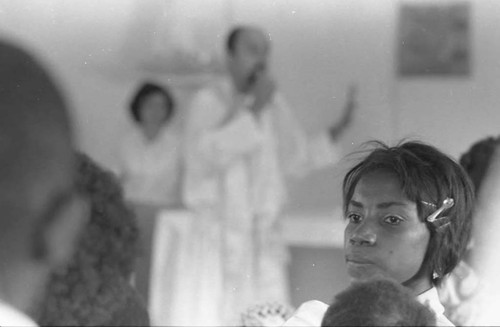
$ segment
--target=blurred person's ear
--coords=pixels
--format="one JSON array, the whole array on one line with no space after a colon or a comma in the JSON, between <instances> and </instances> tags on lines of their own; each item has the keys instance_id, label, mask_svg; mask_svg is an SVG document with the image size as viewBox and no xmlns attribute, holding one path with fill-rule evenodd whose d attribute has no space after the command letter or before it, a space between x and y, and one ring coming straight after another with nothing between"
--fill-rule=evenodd
<instances>
[{"instance_id":1,"label":"blurred person's ear","mask_svg":"<svg viewBox=\"0 0 500 327\"><path fill-rule=\"evenodd\" d=\"M50 220L38 230L40 236L37 243L35 241L34 255L37 259L45 261L51 267L55 268L66 263L73 255L80 239L81 233L89 217L89 206L86 199L78 195L73 195L52 211Z\"/></svg>"}]
</instances>

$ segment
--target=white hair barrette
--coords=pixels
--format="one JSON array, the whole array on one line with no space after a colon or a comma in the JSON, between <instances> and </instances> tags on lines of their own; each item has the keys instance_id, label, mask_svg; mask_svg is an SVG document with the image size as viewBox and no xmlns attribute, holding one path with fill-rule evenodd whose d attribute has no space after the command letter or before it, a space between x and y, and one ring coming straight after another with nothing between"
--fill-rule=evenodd
<instances>
[{"instance_id":1,"label":"white hair barrette","mask_svg":"<svg viewBox=\"0 0 500 327\"><path fill-rule=\"evenodd\" d=\"M447 217L438 218L439 215L444 211L454 206L454 202L453 198L446 198L443 202L441 206L442 207L440 207L430 215L428 216L426 220L431 223L435 222L437 220L442 219Z\"/></svg>"}]
</instances>

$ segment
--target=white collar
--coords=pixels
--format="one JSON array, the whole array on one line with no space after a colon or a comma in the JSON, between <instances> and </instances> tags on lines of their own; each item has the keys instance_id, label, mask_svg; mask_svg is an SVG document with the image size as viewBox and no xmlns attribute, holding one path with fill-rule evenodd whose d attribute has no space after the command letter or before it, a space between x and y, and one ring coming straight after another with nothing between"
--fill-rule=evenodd
<instances>
[{"instance_id":1,"label":"white collar","mask_svg":"<svg viewBox=\"0 0 500 327\"><path fill-rule=\"evenodd\" d=\"M416 297L417 301L418 301L423 304L426 305L433 311L437 314L444 314L445 309L441 302L440 302L438 293L437 288L433 287L428 290L420 294Z\"/></svg>"},{"instance_id":2,"label":"white collar","mask_svg":"<svg viewBox=\"0 0 500 327\"><path fill-rule=\"evenodd\" d=\"M0 326L17 326L34 327L38 326L32 319L22 312L8 304L0 300Z\"/></svg>"},{"instance_id":3,"label":"white collar","mask_svg":"<svg viewBox=\"0 0 500 327\"><path fill-rule=\"evenodd\" d=\"M438 292L436 287L432 287L432 288L422 293L416 297L417 301L427 306L431 310L435 313L436 319L436 326L454 326L452 322L444 315L445 310L444 306L440 303Z\"/></svg>"}]
</instances>

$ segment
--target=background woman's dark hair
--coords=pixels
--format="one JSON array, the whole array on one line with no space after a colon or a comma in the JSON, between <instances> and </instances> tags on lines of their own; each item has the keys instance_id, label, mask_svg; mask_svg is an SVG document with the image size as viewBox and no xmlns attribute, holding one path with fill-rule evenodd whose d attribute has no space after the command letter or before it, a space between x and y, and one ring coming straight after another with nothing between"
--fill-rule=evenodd
<instances>
[{"instance_id":1,"label":"background woman's dark hair","mask_svg":"<svg viewBox=\"0 0 500 327\"><path fill-rule=\"evenodd\" d=\"M150 82L146 82L140 86L132 100L130 104L130 111L131 115L135 122L140 123L141 121L140 112L144 99L153 94L158 93L164 96L166 100L167 105L165 109L167 113L165 121L169 121L173 115L175 110L175 102L173 97L166 87L162 87L156 84Z\"/></svg>"},{"instance_id":2,"label":"background woman's dark hair","mask_svg":"<svg viewBox=\"0 0 500 327\"><path fill-rule=\"evenodd\" d=\"M500 136L494 137L490 136L480 140L475 143L460 157L459 161L461 165L466 171L474 186L476 198L481 189L482 184L491 164L495 152L500 146ZM473 253L473 246L474 240L469 245L463 260L468 263L471 264Z\"/></svg>"},{"instance_id":3,"label":"background woman's dark hair","mask_svg":"<svg viewBox=\"0 0 500 327\"><path fill-rule=\"evenodd\" d=\"M461 155L459 162L468 174L475 187L476 195L479 191L486 173L487 172L491 162L491 158L500 144L500 137L491 137L491 136L478 141L471 146L468 151Z\"/></svg>"},{"instance_id":4,"label":"background woman's dark hair","mask_svg":"<svg viewBox=\"0 0 500 327\"><path fill-rule=\"evenodd\" d=\"M448 217L449 225L439 228L430 223L426 222L430 233L430 239L422 267L423 271L430 274L437 273L439 277L431 279L435 285L439 285L443 277L452 271L463 257L471 234L474 197L473 187L467 175L461 166L449 157L434 147L418 142L406 142L394 147L390 147L380 142L369 142L377 146L367 157L349 171L344 178L343 189L344 212L346 212L348 204L352 197L355 187L362 177L373 171L382 170L389 171L395 174L400 181L403 191L408 199L416 203L419 217L423 221L439 207L447 197L453 198L455 203L453 207L443 212L439 217ZM433 203L435 207L424 204L424 202Z\"/></svg>"},{"instance_id":5,"label":"background woman's dark hair","mask_svg":"<svg viewBox=\"0 0 500 327\"><path fill-rule=\"evenodd\" d=\"M88 157L82 154L78 154L77 190L90 200L90 216L72 259L67 265L51 275L37 320L39 324L44 326L63 325L78 325L82 326L99 325L149 325L149 319L146 307L136 290L131 286L130 281L138 251L138 229L134 214L125 204L120 186L113 174L102 169Z\"/></svg>"}]
</instances>

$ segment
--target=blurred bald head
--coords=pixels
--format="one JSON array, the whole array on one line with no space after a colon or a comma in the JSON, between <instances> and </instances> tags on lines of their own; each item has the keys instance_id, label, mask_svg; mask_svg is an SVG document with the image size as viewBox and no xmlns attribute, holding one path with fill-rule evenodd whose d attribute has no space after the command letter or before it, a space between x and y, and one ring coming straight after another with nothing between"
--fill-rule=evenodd
<instances>
[{"instance_id":1,"label":"blurred bald head","mask_svg":"<svg viewBox=\"0 0 500 327\"><path fill-rule=\"evenodd\" d=\"M267 70L270 45L270 36L261 29L257 27L249 25L241 25L233 28L229 33L226 40L227 66L236 88L243 92L247 92L255 81L257 75Z\"/></svg>"},{"instance_id":2,"label":"blurred bald head","mask_svg":"<svg viewBox=\"0 0 500 327\"><path fill-rule=\"evenodd\" d=\"M69 123L63 99L48 74L35 59L20 48L0 41L0 215L0 233L10 232L3 227L9 227L24 219L34 219L47 201L59 187L66 188L71 176L71 137Z\"/></svg>"},{"instance_id":3,"label":"blurred bald head","mask_svg":"<svg viewBox=\"0 0 500 327\"><path fill-rule=\"evenodd\" d=\"M32 274L25 283L36 283L38 267L45 273L57 259L67 255L64 250L58 250L51 242L59 242L58 247L67 248L76 234L78 216L74 206L70 204L73 192L73 152L69 121L64 101L58 89L47 72L33 56L16 46L0 41L0 260L2 264L0 268L0 296L12 299L15 305L22 308L28 305L27 299L34 294L18 292L23 281L18 279L23 275ZM23 271L29 266L30 272Z\"/></svg>"},{"instance_id":4,"label":"blurred bald head","mask_svg":"<svg viewBox=\"0 0 500 327\"><path fill-rule=\"evenodd\" d=\"M260 48L264 51L268 51L270 47L270 37L260 28L256 26L248 25L239 25L232 28L228 34L226 42L226 50L229 54L233 54L238 50L236 50L239 42L249 43L253 45L252 46Z\"/></svg>"},{"instance_id":5,"label":"blurred bald head","mask_svg":"<svg viewBox=\"0 0 500 327\"><path fill-rule=\"evenodd\" d=\"M52 160L70 156L71 140L69 122L63 100L59 92L46 72L34 58L22 50L6 43L0 42L0 157L2 183L13 178L12 174L4 175L8 172L20 176L20 171L40 171L51 167L46 165L49 160L55 165L60 166L64 164ZM7 172L2 168L8 168Z\"/></svg>"}]
</instances>

